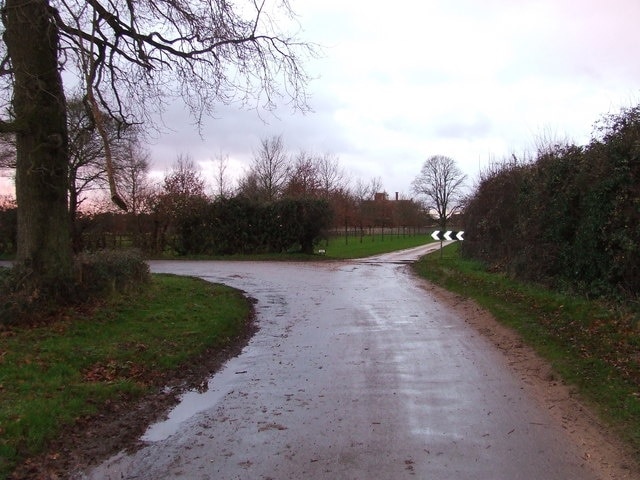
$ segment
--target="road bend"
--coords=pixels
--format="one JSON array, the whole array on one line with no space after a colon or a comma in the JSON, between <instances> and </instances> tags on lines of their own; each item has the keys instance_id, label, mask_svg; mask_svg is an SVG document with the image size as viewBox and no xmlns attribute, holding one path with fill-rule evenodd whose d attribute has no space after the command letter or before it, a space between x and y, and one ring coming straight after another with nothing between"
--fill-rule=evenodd
<instances>
[{"instance_id":1,"label":"road bend","mask_svg":"<svg viewBox=\"0 0 640 480\"><path fill-rule=\"evenodd\" d=\"M151 271L195 276L237 287L256 299L258 331L242 353L209 380L207 392L188 392L166 420L150 427L143 438L145 446L133 454L120 453L79 478L89 479L411 479L558 479L593 479L578 448L535 400L528 397L520 379L513 375L501 354L458 315L436 300L406 265L434 247L428 246L356 261L299 263L179 261L153 261Z\"/></svg>"}]
</instances>

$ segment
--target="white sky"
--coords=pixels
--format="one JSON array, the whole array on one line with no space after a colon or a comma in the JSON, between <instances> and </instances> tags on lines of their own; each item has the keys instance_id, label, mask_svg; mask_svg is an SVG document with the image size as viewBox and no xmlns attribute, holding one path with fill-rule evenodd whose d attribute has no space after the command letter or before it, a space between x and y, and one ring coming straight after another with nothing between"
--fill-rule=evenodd
<instances>
[{"instance_id":1,"label":"white sky","mask_svg":"<svg viewBox=\"0 0 640 480\"><path fill-rule=\"evenodd\" d=\"M640 102L640 35L636 34L640 15L639 0L358 0L291 0L292 8L298 13L302 39L324 45L323 57L307 62L307 69L316 79L309 84L312 112L304 115L281 108L276 117L266 114L260 119L255 111L241 111L231 107L220 107L216 118L205 122L202 139L178 106L164 117L175 131L159 138L150 147L155 170L163 173L180 154L187 154L206 167L208 160L221 153L230 156L230 168L238 175L247 167L261 138L281 134L292 153L302 149L311 152L336 154L350 177L366 180L380 176L386 192L410 194L410 186L425 159L433 154L453 157L473 182L479 169L494 160L532 150L537 137L544 136L587 144L594 123L603 115Z\"/></svg>"}]
</instances>

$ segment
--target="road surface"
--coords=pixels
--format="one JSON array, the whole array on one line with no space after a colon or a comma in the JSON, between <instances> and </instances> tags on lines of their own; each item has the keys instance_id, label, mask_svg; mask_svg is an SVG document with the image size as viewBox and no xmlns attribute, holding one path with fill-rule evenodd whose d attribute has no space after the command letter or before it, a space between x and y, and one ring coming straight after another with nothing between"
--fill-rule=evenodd
<instances>
[{"instance_id":1,"label":"road surface","mask_svg":"<svg viewBox=\"0 0 640 480\"><path fill-rule=\"evenodd\" d=\"M544 408L528 397L520 381L507 366L504 357L458 315L436 300L406 264L434 246L348 262L282 263L151 261L151 271L192 275L240 288L255 298L259 330L241 355L229 361L210 381L206 393L188 392L166 421L150 427L144 438L146 446L132 455L119 454L83 476L87 479L395 479L564 479L596 479L584 464L582 453Z\"/></svg>"}]
</instances>

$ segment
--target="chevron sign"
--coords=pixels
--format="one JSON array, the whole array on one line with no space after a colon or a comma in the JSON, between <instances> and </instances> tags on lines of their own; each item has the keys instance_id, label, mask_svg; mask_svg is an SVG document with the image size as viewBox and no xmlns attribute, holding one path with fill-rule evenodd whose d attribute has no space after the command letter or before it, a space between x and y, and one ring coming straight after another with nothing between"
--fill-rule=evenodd
<instances>
[{"instance_id":1,"label":"chevron sign","mask_svg":"<svg viewBox=\"0 0 640 480\"><path fill-rule=\"evenodd\" d=\"M459 231L457 232L453 231L449 231L443 232L436 230L431 235L434 240L438 241L447 240L445 241L457 240L461 241L464 240L463 235L465 231Z\"/></svg>"}]
</instances>

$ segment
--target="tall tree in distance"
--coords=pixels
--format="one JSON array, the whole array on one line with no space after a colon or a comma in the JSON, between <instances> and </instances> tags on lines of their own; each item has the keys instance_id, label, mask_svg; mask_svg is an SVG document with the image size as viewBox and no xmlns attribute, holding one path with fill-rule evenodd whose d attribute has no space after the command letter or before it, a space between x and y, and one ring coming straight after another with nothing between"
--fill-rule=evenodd
<instances>
[{"instance_id":1,"label":"tall tree in distance","mask_svg":"<svg viewBox=\"0 0 640 480\"><path fill-rule=\"evenodd\" d=\"M128 211L134 215L142 213L145 209L145 201L151 189L151 185L148 176L150 164L150 154L140 143L138 137L128 137L120 150L118 161L117 177L120 185L120 192L128 206Z\"/></svg>"},{"instance_id":2,"label":"tall tree in distance","mask_svg":"<svg viewBox=\"0 0 640 480\"><path fill-rule=\"evenodd\" d=\"M296 154L290 167L283 193L285 196L295 198L309 198L316 197L319 191L320 183L319 185L318 171L314 157L302 150Z\"/></svg>"},{"instance_id":3,"label":"tall tree in distance","mask_svg":"<svg viewBox=\"0 0 640 480\"><path fill-rule=\"evenodd\" d=\"M174 220L182 215L188 213L191 208L202 201L206 201L207 197L205 192L206 188L206 183L199 169L190 156L181 154L177 158L171 169L164 178L162 189L162 194L166 200L167 210L168 216Z\"/></svg>"},{"instance_id":4,"label":"tall tree in distance","mask_svg":"<svg viewBox=\"0 0 640 480\"><path fill-rule=\"evenodd\" d=\"M162 184L150 201L150 211L155 215L154 238L155 248L162 252L168 237L174 232L176 225L181 218L201 212L208 201L206 193L206 183L200 170L188 155L181 154L177 158L170 171L166 173Z\"/></svg>"},{"instance_id":5,"label":"tall tree in distance","mask_svg":"<svg viewBox=\"0 0 640 480\"><path fill-rule=\"evenodd\" d=\"M82 99L76 96L69 100L67 106L67 118L69 138L68 200L73 250L77 252L82 248L81 235L76 220L82 204L88 200L95 199L95 191L106 189L115 178L129 180L123 176L122 168L130 167L132 145L139 143L140 128L133 126L122 130L115 121L103 114L102 134L96 130L91 112L85 108ZM105 160L105 140L108 145L111 165L110 173ZM113 175L113 179L109 179L109 175ZM130 198L127 194L123 198Z\"/></svg>"},{"instance_id":6,"label":"tall tree in distance","mask_svg":"<svg viewBox=\"0 0 640 480\"><path fill-rule=\"evenodd\" d=\"M280 135L267 138L263 138L260 143L260 147L254 152L253 162L250 168L249 176L253 176L257 184L257 195L259 200L270 202L276 200L281 194L288 178L290 168L289 159L282 136Z\"/></svg>"},{"instance_id":7,"label":"tall tree in distance","mask_svg":"<svg viewBox=\"0 0 640 480\"><path fill-rule=\"evenodd\" d=\"M219 152L213 160L213 168L214 166L213 178L214 198L229 198L233 193L232 179L231 179L228 171L229 161L229 155L221 152Z\"/></svg>"},{"instance_id":8,"label":"tall tree in distance","mask_svg":"<svg viewBox=\"0 0 640 480\"><path fill-rule=\"evenodd\" d=\"M81 97L75 96L67 101L68 157L68 213L73 250L77 252L82 248L81 233L77 220L82 204L89 200L97 200L96 192L105 188L109 183L105 161L104 141L96 130L91 114L85 108ZM103 132L107 137L112 157L113 174L120 179L125 180L121 172L124 167L130 168L130 157L132 145L139 145L140 128L135 126L122 130L111 118L103 126ZM0 169L6 169L15 172L17 164L16 143L16 134L5 133L0 136Z\"/></svg>"},{"instance_id":9,"label":"tall tree in distance","mask_svg":"<svg viewBox=\"0 0 640 480\"><path fill-rule=\"evenodd\" d=\"M346 175L340 166L338 156L327 153L317 158L316 166L319 183L323 198L329 198L331 194L340 190L346 188Z\"/></svg>"},{"instance_id":10,"label":"tall tree in distance","mask_svg":"<svg viewBox=\"0 0 640 480\"><path fill-rule=\"evenodd\" d=\"M453 215L459 212L462 206L463 188L466 177L456 164L454 160L449 157L436 155L428 158L424 163L419 174L412 183L412 189L414 193L423 197L425 201L425 205L428 213L435 212L440 230L446 230L448 221Z\"/></svg>"},{"instance_id":11,"label":"tall tree in distance","mask_svg":"<svg viewBox=\"0 0 640 480\"><path fill-rule=\"evenodd\" d=\"M68 214L67 182L69 166L66 97L61 72L64 68L83 81L87 109L99 130L104 114L122 126L147 122L166 105L167 97L183 99L197 123L217 105L238 100L253 107L270 108L283 91L297 108L306 109L305 88L308 78L301 67L301 57L313 53L312 47L285 33L275 31L277 23L275 15L292 14L287 0L273 0L271 13L267 8L267 1L177 0L0 0L0 12L4 29L0 46L0 100L3 113L0 117L0 133L14 133L16 137L16 194L18 206L18 249L16 260L25 270L25 288L58 287L72 284L73 271Z\"/></svg>"}]
</instances>

